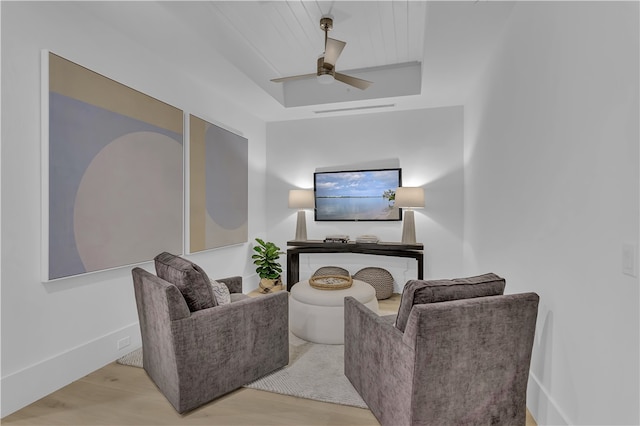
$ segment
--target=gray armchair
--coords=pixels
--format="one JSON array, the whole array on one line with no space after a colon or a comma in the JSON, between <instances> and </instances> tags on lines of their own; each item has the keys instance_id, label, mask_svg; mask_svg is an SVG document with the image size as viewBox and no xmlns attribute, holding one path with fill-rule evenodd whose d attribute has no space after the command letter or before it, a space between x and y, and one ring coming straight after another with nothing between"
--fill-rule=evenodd
<instances>
[{"instance_id":1,"label":"gray armchair","mask_svg":"<svg viewBox=\"0 0 640 426\"><path fill-rule=\"evenodd\" d=\"M380 317L352 298L345 298L345 374L382 425L526 425L526 392L539 298L535 293L503 295L504 280L492 273L481 276L464 279L434 281L410 280L404 288L398 317Z\"/></svg>"},{"instance_id":2,"label":"gray armchair","mask_svg":"<svg viewBox=\"0 0 640 426\"><path fill-rule=\"evenodd\" d=\"M214 306L193 309L193 292L186 297L179 288L191 281L201 280L198 284L208 283L208 279L202 270L185 259L166 253L156 258L156 270L167 278L185 278L180 284L171 283L140 268L134 268L132 272L143 346L143 367L160 390L179 413L184 413L255 380L288 364L288 299L286 291L253 298L240 296L242 289L242 277L234 277L218 280L224 282L232 294L231 303L217 306L215 300L205 302ZM158 269L168 265L172 273Z\"/></svg>"}]
</instances>

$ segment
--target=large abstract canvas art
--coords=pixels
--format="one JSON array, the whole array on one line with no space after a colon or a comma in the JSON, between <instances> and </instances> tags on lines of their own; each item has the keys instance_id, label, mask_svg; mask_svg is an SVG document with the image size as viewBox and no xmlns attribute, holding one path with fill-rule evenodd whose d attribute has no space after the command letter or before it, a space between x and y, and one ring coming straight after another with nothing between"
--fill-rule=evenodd
<instances>
[{"instance_id":1,"label":"large abstract canvas art","mask_svg":"<svg viewBox=\"0 0 640 426\"><path fill-rule=\"evenodd\" d=\"M189 252L196 252L246 242L248 238L248 139L190 114L189 119L190 160L189 165Z\"/></svg>"},{"instance_id":2,"label":"large abstract canvas art","mask_svg":"<svg viewBox=\"0 0 640 426\"><path fill-rule=\"evenodd\" d=\"M183 112L178 109L54 54L43 51L43 249L43 280L51 280L148 261L162 251L183 253L183 202L184 198L183 159Z\"/></svg>"}]
</instances>

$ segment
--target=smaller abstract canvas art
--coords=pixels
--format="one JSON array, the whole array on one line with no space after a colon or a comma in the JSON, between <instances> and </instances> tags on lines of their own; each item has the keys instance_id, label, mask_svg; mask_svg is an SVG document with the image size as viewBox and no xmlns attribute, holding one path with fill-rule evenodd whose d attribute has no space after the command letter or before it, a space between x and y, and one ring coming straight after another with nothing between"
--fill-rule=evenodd
<instances>
[{"instance_id":1,"label":"smaller abstract canvas art","mask_svg":"<svg viewBox=\"0 0 640 426\"><path fill-rule=\"evenodd\" d=\"M195 116L189 115L189 147L190 151L189 172L189 253L242 243L248 241L248 140L243 137Z\"/></svg>"}]
</instances>

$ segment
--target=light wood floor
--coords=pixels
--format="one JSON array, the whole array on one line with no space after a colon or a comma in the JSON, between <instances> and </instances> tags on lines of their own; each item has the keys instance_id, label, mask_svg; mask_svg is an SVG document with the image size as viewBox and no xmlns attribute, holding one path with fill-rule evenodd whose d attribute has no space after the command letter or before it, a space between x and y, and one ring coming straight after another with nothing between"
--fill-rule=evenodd
<instances>
[{"instance_id":1,"label":"light wood floor","mask_svg":"<svg viewBox=\"0 0 640 426\"><path fill-rule=\"evenodd\" d=\"M242 388L183 416L178 414L150 380L143 369L111 363L91 374L2 419L2 424L9 425L200 425L351 425L380 425L369 410L315 401L251 389ZM395 295L390 299L380 302L380 310L385 311L397 310L401 296ZM527 426L536 426L533 419L528 413Z\"/></svg>"}]
</instances>

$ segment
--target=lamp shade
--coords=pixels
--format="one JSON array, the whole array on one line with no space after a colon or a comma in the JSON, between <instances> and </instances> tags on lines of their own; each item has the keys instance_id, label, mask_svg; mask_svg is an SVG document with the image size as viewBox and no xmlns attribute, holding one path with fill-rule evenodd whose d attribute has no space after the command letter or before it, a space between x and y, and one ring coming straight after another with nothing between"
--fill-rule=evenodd
<instances>
[{"instance_id":1,"label":"lamp shade","mask_svg":"<svg viewBox=\"0 0 640 426\"><path fill-rule=\"evenodd\" d=\"M395 200L395 206L400 208L404 207L409 208L423 208L425 204L424 189L421 187L400 187L396 189Z\"/></svg>"},{"instance_id":2,"label":"lamp shade","mask_svg":"<svg viewBox=\"0 0 640 426\"><path fill-rule=\"evenodd\" d=\"M289 192L288 207L294 209L311 209L315 207L314 190L302 190L298 189L296 190L290 190Z\"/></svg>"}]
</instances>

